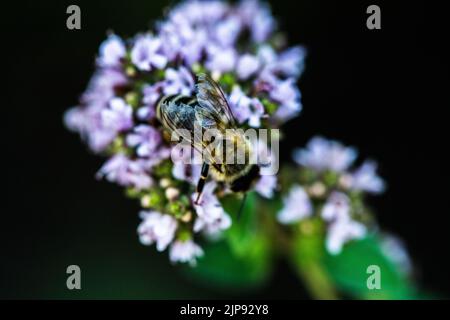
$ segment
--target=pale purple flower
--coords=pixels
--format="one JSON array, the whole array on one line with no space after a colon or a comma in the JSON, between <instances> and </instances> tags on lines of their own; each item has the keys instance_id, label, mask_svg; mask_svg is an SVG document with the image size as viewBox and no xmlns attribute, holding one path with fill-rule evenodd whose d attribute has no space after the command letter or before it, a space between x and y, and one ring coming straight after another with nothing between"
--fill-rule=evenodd
<instances>
[{"instance_id":1,"label":"pale purple flower","mask_svg":"<svg viewBox=\"0 0 450 320\"><path fill-rule=\"evenodd\" d=\"M171 158L173 163L172 172L173 177L179 180L188 182L193 185L197 185L200 177L202 164L203 163L201 153L196 150L189 144L179 144L181 145L174 146L171 151Z\"/></svg>"},{"instance_id":2,"label":"pale purple flower","mask_svg":"<svg viewBox=\"0 0 450 320\"><path fill-rule=\"evenodd\" d=\"M236 69L237 74L239 78L245 80L247 79L258 71L260 67L260 63L259 59L255 56L250 54L244 54L239 58Z\"/></svg>"},{"instance_id":3,"label":"pale purple flower","mask_svg":"<svg viewBox=\"0 0 450 320\"><path fill-rule=\"evenodd\" d=\"M336 222L331 224L328 229L326 240L326 247L329 253L334 255L339 254L342 250L343 245L348 241L356 239L360 239L364 237L366 233L366 227L362 224L352 220L342 222Z\"/></svg>"},{"instance_id":4,"label":"pale purple flower","mask_svg":"<svg viewBox=\"0 0 450 320\"><path fill-rule=\"evenodd\" d=\"M301 93L297 87L296 80L303 68L305 51L300 47L294 47L287 50L278 55L272 47L268 45L262 45L258 51L257 56L262 66L262 70L258 74L255 85L258 91L263 91L267 92L272 100L279 105L273 117L279 121L285 122L297 116L302 111L301 97Z\"/></svg>"},{"instance_id":5,"label":"pale purple flower","mask_svg":"<svg viewBox=\"0 0 450 320\"><path fill-rule=\"evenodd\" d=\"M179 94L189 96L193 92L195 83L194 79L192 75L187 68L181 66L177 69L170 68L166 70L165 75L165 79L163 88L164 94L168 95Z\"/></svg>"},{"instance_id":6,"label":"pale purple flower","mask_svg":"<svg viewBox=\"0 0 450 320\"><path fill-rule=\"evenodd\" d=\"M79 107L73 107L69 109L64 113L63 120L65 125L70 131L79 132L83 132L87 130L87 128L85 128L85 124L86 118L85 113L86 113L84 109Z\"/></svg>"},{"instance_id":7,"label":"pale purple flower","mask_svg":"<svg viewBox=\"0 0 450 320\"><path fill-rule=\"evenodd\" d=\"M241 31L242 26L241 21L237 16L231 15L224 20L219 22L215 27L214 32L214 37L219 44L224 47L233 45L236 41L238 36Z\"/></svg>"},{"instance_id":8,"label":"pale purple flower","mask_svg":"<svg viewBox=\"0 0 450 320\"><path fill-rule=\"evenodd\" d=\"M90 148L95 152L99 152L103 150L113 141L117 134L116 132L108 129L104 129L101 125L101 109L96 104L84 107L75 107L66 111L64 115L64 123L69 130L79 132L82 138L86 140Z\"/></svg>"},{"instance_id":9,"label":"pale purple flower","mask_svg":"<svg viewBox=\"0 0 450 320\"><path fill-rule=\"evenodd\" d=\"M195 164L185 164L181 161L174 161L172 169L172 174L175 178L179 180L188 182L193 185L197 184L200 177L201 169L201 165Z\"/></svg>"},{"instance_id":10,"label":"pale purple flower","mask_svg":"<svg viewBox=\"0 0 450 320\"><path fill-rule=\"evenodd\" d=\"M257 56L260 61L265 67L266 70L271 71L272 67L272 65L276 63L277 59L277 53L276 53L274 48L268 44L263 44L258 48L257 52Z\"/></svg>"},{"instance_id":11,"label":"pale purple flower","mask_svg":"<svg viewBox=\"0 0 450 320\"><path fill-rule=\"evenodd\" d=\"M254 187L255 191L259 193L262 196L269 199L273 197L275 189L276 189L277 185L277 179L276 175L262 175L257 182Z\"/></svg>"},{"instance_id":12,"label":"pale purple flower","mask_svg":"<svg viewBox=\"0 0 450 320\"><path fill-rule=\"evenodd\" d=\"M384 234L382 238L381 244L381 248L384 254L390 258L402 272L406 274L410 274L413 268L411 259L406 248L405 244L402 240L397 237L390 234Z\"/></svg>"},{"instance_id":13,"label":"pale purple flower","mask_svg":"<svg viewBox=\"0 0 450 320\"><path fill-rule=\"evenodd\" d=\"M276 138L272 141L270 148L267 142L268 137L264 138L261 134L260 139L252 141L252 146L253 150L252 155L251 162L259 165L260 169L260 176L273 176L277 173L279 165L279 161L277 145ZM269 184L273 187L273 181ZM256 160L252 158L256 156ZM271 180L265 180L267 182Z\"/></svg>"},{"instance_id":14,"label":"pale purple flower","mask_svg":"<svg viewBox=\"0 0 450 320\"><path fill-rule=\"evenodd\" d=\"M221 47L216 45L211 44L207 48L208 57L205 65L212 73L217 72L222 73L232 71L235 67L237 60L237 54L235 49L231 47Z\"/></svg>"},{"instance_id":15,"label":"pale purple flower","mask_svg":"<svg viewBox=\"0 0 450 320\"><path fill-rule=\"evenodd\" d=\"M182 59L188 66L192 66L193 64L198 62L201 60L203 52L209 40L208 34L207 34L206 30L202 29L198 29L193 32L193 36L189 39L185 39L183 42L184 44L179 47L180 54Z\"/></svg>"},{"instance_id":16,"label":"pale purple flower","mask_svg":"<svg viewBox=\"0 0 450 320\"><path fill-rule=\"evenodd\" d=\"M199 62L202 52L209 40L209 36L205 27L195 27L189 23L186 19L179 19L168 21L161 24L159 30L159 34L162 44L162 51L167 58L172 61L179 57L189 66L196 62Z\"/></svg>"},{"instance_id":17,"label":"pale purple flower","mask_svg":"<svg viewBox=\"0 0 450 320\"><path fill-rule=\"evenodd\" d=\"M247 24L250 29L252 40L258 43L262 42L268 39L275 27L276 23L267 5L263 5L263 4L255 0L246 0L241 2L238 11L242 18L244 23Z\"/></svg>"},{"instance_id":18,"label":"pale purple flower","mask_svg":"<svg viewBox=\"0 0 450 320\"><path fill-rule=\"evenodd\" d=\"M171 10L169 17L169 21L177 21L184 20L188 22L193 25L209 25L213 24L222 18L229 8L228 4L222 1L202 1L194 0L192 1L186 1L180 4Z\"/></svg>"},{"instance_id":19,"label":"pale purple flower","mask_svg":"<svg viewBox=\"0 0 450 320\"><path fill-rule=\"evenodd\" d=\"M180 27L179 25L172 22L173 21L168 21L159 24L158 28L159 32L159 36L161 40L161 50L166 57L170 61L174 60L180 52L182 45L182 40L180 39L180 35L178 31ZM187 27L182 27L184 30L190 26L188 24Z\"/></svg>"},{"instance_id":20,"label":"pale purple flower","mask_svg":"<svg viewBox=\"0 0 450 320\"><path fill-rule=\"evenodd\" d=\"M100 129L92 132L91 133L89 137L89 147L95 152L99 152L104 151L117 136L117 133L114 132L109 130L104 130Z\"/></svg>"},{"instance_id":21,"label":"pale purple flower","mask_svg":"<svg viewBox=\"0 0 450 320\"><path fill-rule=\"evenodd\" d=\"M225 213L216 219L211 221L207 221L199 217L196 218L194 225L194 232L203 231L207 235L211 237L216 237L220 235L222 231L227 229L231 226L232 222L230 216Z\"/></svg>"},{"instance_id":22,"label":"pale purple flower","mask_svg":"<svg viewBox=\"0 0 450 320\"><path fill-rule=\"evenodd\" d=\"M324 220L332 222L341 221L339 222L350 220L350 211L351 209L350 204L350 200L347 195L341 192L333 192L329 197L322 209L321 215Z\"/></svg>"},{"instance_id":23,"label":"pale purple flower","mask_svg":"<svg viewBox=\"0 0 450 320\"><path fill-rule=\"evenodd\" d=\"M170 260L174 263L178 262L187 263L186 262L194 266L197 258L203 256L203 251L200 246L199 246L190 239L185 241L177 240L170 246L169 256Z\"/></svg>"},{"instance_id":24,"label":"pale purple flower","mask_svg":"<svg viewBox=\"0 0 450 320\"><path fill-rule=\"evenodd\" d=\"M257 11L251 23L251 34L252 38L255 42L260 43L268 39L272 32L274 28L276 23L271 14L270 11L265 8Z\"/></svg>"},{"instance_id":25,"label":"pale purple flower","mask_svg":"<svg viewBox=\"0 0 450 320\"><path fill-rule=\"evenodd\" d=\"M200 60L202 52L207 44L218 41L211 33L219 33L225 42L232 38L236 28L231 23L219 26L227 20L222 19L229 8L228 4L218 1L188 1L175 7L170 13L167 21L159 25L159 33L162 40L164 53L171 60L180 57L188 66Z\"/></svg>"},{"instance_id":26,"label":"pale purple flower","mask_svg":"<svg viewBox=\"0 0 450 320\"><path fill-rule=\"evenodd\" d=\"M144 189L150 187L153 183L152 179L145 170L145 163L137 160L132 160L123 154L122 153L118 153L106 161L106 162L100 169L97 174L97 178L105 177L108 181L117 183L123 186L132 186L138 189Z\"/></svg>"},{"instance_id":27,"label":"pale purple flower","mask_svg":"<svg viewBox=\"0 0 450 320\"><path fill-rule=\"evenodd\" d=\"M279 54L277 61L273 63L270 67L272 71L281 73L285 76L290 77L299 77L303 71L304 67L304 62L306 55L306 51L304 47L300 46L296 46L287 49Z\"/></svg>"},{"instance_id":28,"label":"pale purple flower","mask_svg":"<svg viewBox=\"0 0 450 320\"><path fill-rule=\"evenodd\" d=\"M214 193L216 186L216 182L211 181L206 183L201 197L199 205L194 205L197 214L197 218L194 227L194 231L197 232L203 230L210 234L215 233L227 228L231 226L231 221ZM196 201L198 193L194 193L192 196L192 201Z\"/></svg>"},{"instance_id":29,"label":"pale purple flower","mask_svg":"<svg viewBox=\"0 0 450 320\"><path fill-rule=\"evenodd\" d=\"M350 212L351 208L350 204L350 200L346 194L339 192L333 192L329 197L322 210L321 215L324 220L329 222L326 243L327 250L332 254L336 254L340 253L344 244L349 240L362 238L366 233L366 227L362 224L356 221L352 220Z\"/></svg>"},{"instance_id":30,"label":"pale purple flower","mask_svg":"<svg viewBox=\"0 0 450 320\"><path fill-rule=\"evenodd\" d=\"M99 56L97 60L97 64L102 67L119 67L122 61L121 60L125 57L126 53L126 48L124 43L122 39L114 34L108 35L108 37L100 46L99 52Z\"/></svg>"},{"instance_id":31,"label":"pale purple flower","mask_svg":"<svg viewBox=\"0 0 450 320\"><path fill-rule=\"evenodd\" d=\"M256 98L251 98L244 94L244 93L239 86L234 86L231 93L229 97L229 102L232 109L234 115L239 123L242 123L248 120L248 124L252 127L259 127L261 124L261 119L264 115L264 107L260 101Z\"/></svg>"},{"instance_id":32,"label":"pale purple flower","mask_svg":"<svg viewBox=\"0 0 450 320\"><path fill-rule=\"evenodd\" d=\"M101 114L102 124L104 128L109 129L113 131L119 132L131 128L133 125L132 115L133 111L131 106L126 103L122 98L117 98L117 97L110 100L109 107L102 110Z\"/></svg>"},{"instance_id":33,"label":"pale purple flower","mask_svg":"<svg viewBox=\"0 0 450 320\"><path fill-rule=\"evenodd\" d=\"M146 157L144 158L139 158L139 160L138 160L141 164L143 168L143 169L148 171L154 167L154 166L159 164L161 161L169 158L171 154L171 150L170 148L163 145L158 145L160 146L156 149Z\"/></svg>"},{"instance_id":34,"label":"pale purple flower","mask_svg":"<svg viewBox=\"0 0 450 320\"><path fill-rule=\"evenodd\" d=\"M156 242L156 247L158 251L162 251L166 249L169 244L171 243L174 238L177 227L177 220L171 216L167 214L162 214L158 212L152 211L141 211L140 214L141 219L143 220L138 227L138 232L141 243L145 245L150 245Z\"/></svg>"},{"instance_id":35,"label":"pale purple flower","mask_svg":"<svg viewBox=\"0 0 450 320\"><path fill-rule=\"evenodd\" d=\"M356 171L351 174L350 179L350 188L354 190L360 191L364 191L372 193L382 193L385 189L385 184L383 180L376 174L377 164L372 161L365 161Z\"/></svg>"},{"instance_id":36,"label":"pale purple flower","mask_svg":"<svg viewBox=\"0 0 450 320\"><path fill-rule=\"evenodd\" d=\"M279 106L274 116L282 121L286 121L291 119L298 115L301 112L302 106L300 102L301 95L299 90L296 85L296 82L294 78L289 78L282 81L278 81L276 85L272 89L270 92L270 97L275 101L279 103Z\"/></svg>"},{"instance_id":37,"label":"pale purple flower","mask_svg":"<svg viewBox=\"0 0 450 320\"><path fill-rule=\"evenodd\" d=\"M137 147L136 151L139 156L143 157L150 156L155 153L161 142L162 138L160 132L152 126L142 124L135 127L132 133L129 133L126 138L127 144L132 147Z\"/></svg>"},{"instance_id":38,"label":"pale purple flower","mask_svg":"<svg viewBox=\"0 0 450 320\"><path fill-rule=\"evenodd\" d=\"M270 74L276 78L278 76L298 78L302 72L304 67L304 62L306 55L306 49L300 46L291 47L282 52L278 54L271 46L267 45L262 45L258 50L257 56L261 63L265 67L263 73Z\"/></svg>"},{"instance_id":39,"label":"pale purple flower","mask_svg":"<svg viewBox=\"0 0 450 320\"><path fill-rule=\"evenodd\" d=\"M156 83L151 85L145 85L142 90L143 98L142 97L143 106L138 109L136 113L140 120L147 121L155 117L156 113L155 108L156 110L156 105L157 101L161 98L162 94L162 89L165 83L161 82Z\"/></svg>"},{"instance_id":40,"label":"pale purple flower","mask_svg":"<svg viewBox=\"0 0 450 320\"><path fill-rule=\"evenodd\" d=\"M283 198L283 206L282 210L278 212L277 219L280 223L285 224L295 223L304 219L311 216L313 212L313 208L310 200L307 194L303 188L299 185L294 185L290 190L288 195Z\"/></svg>"},{"instance_id":41,"label":"pale purple flower","mask_svg":"<svg viewBox=\"0 0 450 320\"><path fill-rule=\"evenodd\" d=\"M161 40L158 38L147 34L138 37L135 42L131 51L131 59L133 63L139 70L148 71L154 68L161 69L165 67L167 63L167 59L161 52Z\"/></svg>"},{"instance_id":42,"label":"pale purple flower","mask_svg":"<svg viewBox=\"0 0 450 320\"><path fill-rule=\"evenodd\" d=\"M344 146L339 142L331 140L327 140L321 137L313 137L308 143L306 149L295 149L293 155L294 161L301 165L318 171L331 170L337 172L342 172L348 169L348 168L354 161L357 155L356 149Z\"/></svg>"},{"instance_id":43,"label":"pale purple flower","mask_svg":"<svg viewBox=\"0 0 450 320\"><path fill-rule=\"evenodd\" d=\"M106 69L99 69L92 77L90 81L86 90L81 97L81 101L82 105L87 106L93 106L96 108L101 108L106 107L109 102L116 94L115 89L119 87L127 84L128 80L125 75L121 72L115 69L108 68Z\"/></svg>"},{"instance_id":44,"label":"pale purple flower","mask_svg":"<svg viewBox=\"0 0 450 320\"><path fill-rule=\"evenodd\" d=\"M99 152L105 149L114 139L117 135L115 131L110 130L106 130L101 127L101 109L94 105L84 107L75 107L66 111L64 115L64 123L68 129L79 132L82 138L86 140L90 148L95 152Z\"/></svg>"},{"instance_id":45,"label":"pale purple flower","mask_svg":"<svg viewBox=\"0 0 450 320\"><path fill-rule=\"evenodd\" d=\"M94 152L98 152L102 151L113 141L117 134L116 130L111 128L105 127L102 118L102 112L107 109L110 101L115 95L115 88L126 84L127 80L121 72L111 68L101 69L95 73L90 81L87 89L83 94L81 98L81 105L67 111L64 116L64 120L65 124L70 130L79 132L82 138L86 140L89 146Z\"/></svg>"}]
</instances>

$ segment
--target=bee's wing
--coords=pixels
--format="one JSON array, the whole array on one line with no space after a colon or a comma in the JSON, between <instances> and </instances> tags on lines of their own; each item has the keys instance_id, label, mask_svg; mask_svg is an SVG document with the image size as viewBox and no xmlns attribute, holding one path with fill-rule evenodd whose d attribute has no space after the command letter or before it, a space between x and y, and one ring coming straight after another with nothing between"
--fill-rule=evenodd
<instances>
[{"instance_id":1,"label":"bee's wing","mask_svg":"<svg viewBox=\"0 0 450 320\"><path fill-rule=\"evenodd\" d=\"M211 118L219 119L218 124L222 124L227 127L235 127L236 122L234 117L223 92L218 84L208 76L205 74L198 74L198 81L196 85L196 94L199 105L197 108L202 109L201 113L206 114L211 113Z\"/></svg>"},{"instance_id":2,"label":"bee's wing","mask_svg":"<svg viewBox=\"0 0 450 320\"><path fill-rule=\"evenodd\" d=\"M206 112L205 108L199 108L199 105L190 105L183 103L175 103L171 101L166 104L161 104L161 121L166 129L168 129L171 133L175 133L177 137L181 137L188 142L198 151L211 163L216 163L207 142L202 139L203 129L217 129L221 129L217 122L219 119L215 117L215 113ZM199 136L195 135L194 131L196 127L202 129Z\"/></svg>"},{"instance_id":3,"label":"bee's wing","mask_svg":"<svg viewBox=\"0 0 450 320\"><path fill-rule=\"evenodd\" d=\"M196 121L195 110L192 106L182 103L177 104L170 100L169 102L161 104L160 109L160 120L165 128L172 133L176 133L177 137L181 137L186 140L192 143L192 134L194 131L194 122Z\"/></svg>"}]
</instances>

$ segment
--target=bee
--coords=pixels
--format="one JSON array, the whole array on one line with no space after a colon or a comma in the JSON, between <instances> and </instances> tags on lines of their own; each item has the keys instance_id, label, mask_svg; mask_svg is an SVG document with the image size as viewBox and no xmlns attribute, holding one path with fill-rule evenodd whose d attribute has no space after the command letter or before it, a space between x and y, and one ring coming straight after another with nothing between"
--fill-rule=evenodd
<instances>
[{"instance_id":1,"label":"bee","mask_svg":"<svg viewBox=\"0 0 450 320\"><path fill-rule=\"evenodd\" d=\"M251 141L238 126L228 103L222 90L218 84L208 76L204 74L198 74L195 89L195 96L173 95L163 97L159 102L156 109L157 117L163 126L168 132L186 140L195 149L203 155L203 163L199 180L196 187L197 192L196 205L199 201L206 181L210 173L216 181L227 183L233 192L244 192L244 199L247 192L260 175L260 169L258 165L249 160L254 156ZM201 134L201 138L196 138L194 132L195 128L199 128L204 132L211 129L216 133L210 140L206 134Z\"/></svg>"}]
</instances>

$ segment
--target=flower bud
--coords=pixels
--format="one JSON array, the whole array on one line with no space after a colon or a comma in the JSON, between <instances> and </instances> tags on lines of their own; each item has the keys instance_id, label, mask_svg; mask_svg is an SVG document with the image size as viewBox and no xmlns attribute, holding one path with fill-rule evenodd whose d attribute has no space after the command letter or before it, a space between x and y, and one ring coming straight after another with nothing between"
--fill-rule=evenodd
<instances>
[{"instance_id":1,"label":"flower bud","mask_svg":"<svg viewBox=\"0 0 450 320\"><path fill-rule=\"evenodd\" d=\"M326 192L326 188L324 184L320 182L315 182L314 184L310 186L308 190L310 195L313 197L318 197L318 198L322 197L325 193Z\"/></svg>"},{"instance_id":2,"label":"flower bud","mask_svg":"<svg viewBox=\"0 0 450 320\"><path fill-rule=\"evenodd\" d=\"M338 181L339 178L338 173L337 173L333 171L326 171L324 175L323 176L324 184L325 182L326 186L332 187L335 186Z\"/></svg>"},{"instance_id":3,"label":"flower bud","mask_svg":"<svg viewBox=\"0 0 450 320\"><path fill-rule=\"evenodd\" d=\"M151 192L151 193L144 195L141 199L141 206L145 208L155 207L160 205L162 200L160 196L157 192Z\"/></svg>"},{"instance_id":4,"label":"flower bud","mask_svg":"<svg viewBox=\"0 0 450 320\"><path fill-rule=\"evenodd\" d=\"M166 198L170 201L172 201L176 199L179 195L179 190L173 187L170 187L166 189L165 194Z\"/></svg>"},{"instance_id":5,"label":"flower bud","mask_svg":"<svg viewBox=\"0 0 450 320\"><path fill-rule=\"evenodd\" d=\"M169 187L171 182L170 179L166 178L163 178L161 179L159 184L161 188L167 188Z\"/></svg>"},{"instance_id":6,"label":"flower bud","mask_svg":"<svg viewBox=\"0 0 450 320\"><path fill-rule=\"evenodd\" d=\"M125 71L126 75L130 77L134 77L136 75L136 71L134 67L130 65L128 66L127 66Z\"/></svg>"},{"instance_id":7,"label":"flower bud","mask_svg":"<svg viewBox=\"0 0 450 320\"><path fill-rule=\"evenodd\" d=\"M131 91L125 95L125 99L126 103L134 108L137 108L139 104L139 95L135 92Z\"/></svg>"},{"instance_id":8,"label":"flower bud","mask_svg":"<svg viewBox=\"0 0 450 320\"><path fill-rule=\"evenodd\" d=\"M186 223L191 221L192 217L192 213L191 211L187 211L181 218L181 222L182 221Z\"/></svg>"},{"instance_id":9,"label":"flower bud","mask_svg":"<svg viewBox=\"0 0 450 320\"><path fill-rule=\"evenodd\" d=\"M150 196L148 195L144 195L141 199L141 206L144 208L149 208L150 206Z\"/></svg>"},{"instance_id":10,"label":"flower bud","mask_svg":"<svg viewBox=\"0 0 450 320\"><path fill-rule=\"evenodd\" d=\"M139 190L133 187L130 187L125 190L125 193L127 197L135 199L140 197L141 194Z\"/></svg>"},{"instance_id":11,"label":"flower bud","mask_svg":"<svg viewBox=\"0 0 450 320\"><path fill-rule=\"evenodd\" d=\"M349 189L351 187L352 181L352 176L349 174L343 174L339 179L339 184L341 188L345 189Z\"/></svg>"},{"instance_id":12,"label":"flower bud","mask_svg":"<svg viewBox=\"0 0 450 320\"><path fill-rule=\"evenodd\" d=\"M200 64L197 62L195 63L191 66L191 67L193 71L193 72L198 73L202 72L202 68Z\"/></svg>"},{"instance_id":13,"label":"flower bud","mask_svg":"<svg viewBox=\"0 0 450 320\"><path fill-rule=\"evenodd\" d=\"M179 201L173 201L168 204L167 209L169 212L177 217L181 217L183 215L184 207Z\"/></svg>"}]
</instances>

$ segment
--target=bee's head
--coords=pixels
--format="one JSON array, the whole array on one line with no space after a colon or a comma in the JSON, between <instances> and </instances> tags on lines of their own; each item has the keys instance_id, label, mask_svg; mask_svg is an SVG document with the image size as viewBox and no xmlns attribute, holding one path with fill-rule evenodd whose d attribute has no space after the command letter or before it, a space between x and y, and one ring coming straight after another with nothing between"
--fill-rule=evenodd
<instances>
[{"instance_id":1,"label":"bee's head","mask_svg":"<svg viewBox=\"0 0 450 320\"><path fill-rule=\"evenodd\" d=\"M245 192L249 190L254 182L260 177L260 169L258 165L251 165L251 167L247 173L246 174L239 177L233 181L230 185L231 190L234 192Z\"/></svg>"}]
</instances>

